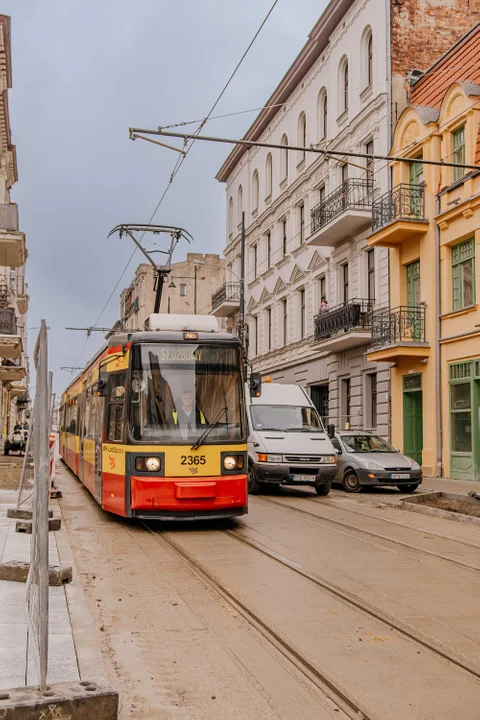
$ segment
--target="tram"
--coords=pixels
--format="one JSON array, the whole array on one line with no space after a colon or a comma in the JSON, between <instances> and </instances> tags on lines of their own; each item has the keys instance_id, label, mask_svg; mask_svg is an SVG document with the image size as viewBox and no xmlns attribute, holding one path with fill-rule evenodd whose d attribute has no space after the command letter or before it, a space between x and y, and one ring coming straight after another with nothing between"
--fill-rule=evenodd
<instances>
[{"instance_id":1,"label":"tram","mask_svg":"<svg viewBox=\"0 0 480 720\"><path fill-rule=\"evenodd\" d=\"M169 520L191 520L239 516L247 512L247 430L243 352L239 339L229 334L219 332L216 318L209 316L195 316L154 314L149 317L146 331L112 335L107 343L67 388L62 396L60 412L60 455L105 511L129 518Z\"/></svg>"}]
</instances>

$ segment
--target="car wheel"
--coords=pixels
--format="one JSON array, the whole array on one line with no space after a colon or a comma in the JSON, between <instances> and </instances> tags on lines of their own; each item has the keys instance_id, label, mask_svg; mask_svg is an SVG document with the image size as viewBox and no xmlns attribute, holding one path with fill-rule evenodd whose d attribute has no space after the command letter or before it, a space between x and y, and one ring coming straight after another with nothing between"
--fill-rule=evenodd
<instances>
[{"instance_id":1,"label":"car wheel","mask_svg":"<svg viewBox=\"0 0 480 720\"><path fill-rule=\"evenodd\" d=\"M403 493L412 493L418 488L418 484L414 483L416 484L400 485L397 486L399 491Z\"/></svg>"},{"instance_id":2,"label":"car wheel","mask_svg":"<svg viewBox=\"0 0 480 720\"><path fill-rule=\"evenodd\" d=\"M260 482L257 480L255 470L253 465L249 463L248 476L248 493L254 495L265 492L266 488L265 483Z\"/></svg>"},{"instance_id":3,"label":"car wheel","mask_svg":"<svg viewBox=\"0 0 480 720\"><path fill-rule=\"evenodd\" d=\"M329 494L331 489L331 482L327 482L320 485L315 485L315 491L317 495L321 496L325 496Z\"/></svg>"},{"instance_id":4,"label":"car wheel","mask_svg":"<svg viewBox=\"0 0 480 720\"><path fill-rule=\"evenodd\" d=\"M361 486L360 482L356 473L353 469L347 469L343 476L342 486L345 491L351 493L356 493L361 491Z\"/></svg>"}]
</instances>

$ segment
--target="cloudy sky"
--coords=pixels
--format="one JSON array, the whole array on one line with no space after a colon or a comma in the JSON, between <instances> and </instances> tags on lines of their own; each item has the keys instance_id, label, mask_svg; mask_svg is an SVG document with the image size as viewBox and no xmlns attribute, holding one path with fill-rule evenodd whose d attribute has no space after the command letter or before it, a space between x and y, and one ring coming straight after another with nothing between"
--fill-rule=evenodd
<instances>
[{"instance_id":1,"label":"cloudy sky","mask_svg":"<svg viewBox=\"0 0 480 720\"><path fill-rule=\"evenodd\" d=\"M160 198L176 160L174 153L144 142L128 140L128 127L150 127L204 117L272 4L270 0L102 0L3 0L0 11L12 17L13 88L9 92L12 135L17 148L19 179L11 195L19 207L21 229L26 233L29 256L27 273L31 300L27 326L34 329L44 317L50 328L50 360L57 392L62 391L71 378L60 366L85 363L103 342L103 335L93 334L85 347L84 333L65 331L66 326L86 327L95 323L132 252L131 240L106 237L110 229L121 222L147 222ZM233 112L262 106L297 54L324 7L327 0L280 0L267 23L214 114ZM195 252L222 252L225 242L225 189L213 178L230 148L198 143L189 155L156 216L156 223L184 226L195 238ZM208 133L240 137L256 115L249 114L208 123ZM98 324L108 327L118 318L120 290L129 284L140 258L136 255ZM187 249L179 246L174 260L180 260ZM29 340L31 347L37 332L32 329Z\"/></svg>"}]
</instances>

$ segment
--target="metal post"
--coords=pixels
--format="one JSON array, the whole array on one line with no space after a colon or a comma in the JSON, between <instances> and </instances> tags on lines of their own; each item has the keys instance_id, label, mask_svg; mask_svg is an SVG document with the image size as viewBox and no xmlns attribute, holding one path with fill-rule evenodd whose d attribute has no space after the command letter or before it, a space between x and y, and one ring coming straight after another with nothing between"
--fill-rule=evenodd
<instances>
[{"instance_id":1,"label":"metal post","mask_svg":"<svg viewBox=\"0 0 480 720\"><path fill-rule=\"evenodd\" d=\"M195 263L194 268L194 313L196 316L197 312L197 266Z\"/></svg>"},{"instance_id":2,"label":"metal post","mask_svg":"<svg viewBox=\"0 0 480 720\"><path fill-rule=\"evenodd\" d=\"M240 262L240 281L239 304L239 336L245 351L246 351L245 336L245 260L245 214L242 210L241 231Z\"/></svg>"}]
</instances>

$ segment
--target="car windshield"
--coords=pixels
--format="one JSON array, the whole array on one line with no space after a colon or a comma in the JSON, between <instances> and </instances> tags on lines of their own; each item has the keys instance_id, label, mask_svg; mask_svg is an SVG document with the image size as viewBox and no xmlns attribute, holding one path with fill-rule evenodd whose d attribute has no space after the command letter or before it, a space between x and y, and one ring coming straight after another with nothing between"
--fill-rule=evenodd
<instances>
[{"instance_id":1,"label":"car windshield","mask_svg":"<svg viewBox=\"0 0 480 720\"><path fill-rule=\"evenodd\" d=\"M134 344L129 408L131 436L135 441L185 443L195 442L204 432L209 423L215 423L205 442L239 441L245 438L246 432L244 413L242 366L239 347L204 344L150 344Z\"/></svg>"},{"instance_id":2,"label":"car windshield","mask_svg":"<svg viewBox=\"0 0 480 720\"><path fill-rule=\"evenodd\" d=\"M251 405L250 408L253 426L255 430L268 431L299 432L308 432L312 433L323 432L321 421L316 411L312 407L272 405Z\"/></svg>"},{"instance_id":3,"label":"car windshield","mask_svg":"<svg viewBox=\"0 0 480 720\"><path fill-rule=\"evenodd\" d=\"M346 434L340 436L348 452L355 453L391 453L396 452L381 436L361 434Z\"/></svg>"}]
</instances>

